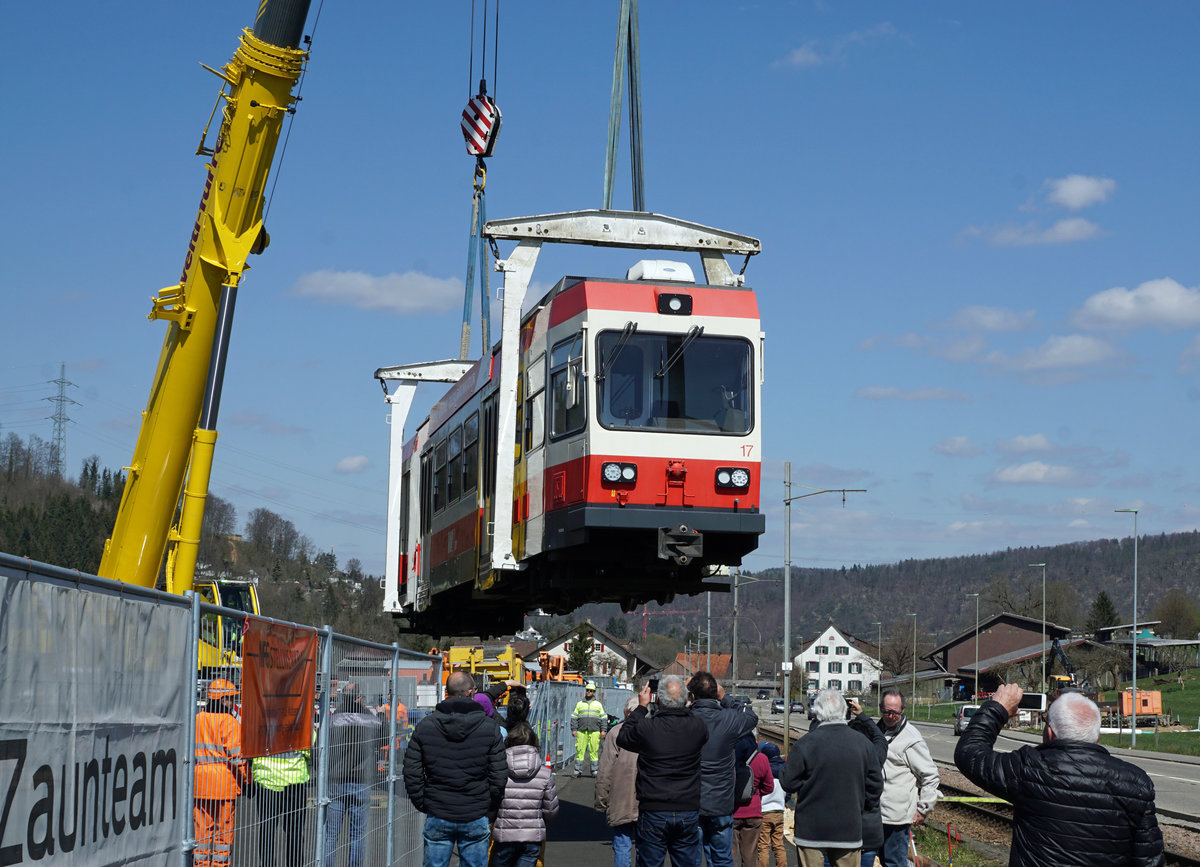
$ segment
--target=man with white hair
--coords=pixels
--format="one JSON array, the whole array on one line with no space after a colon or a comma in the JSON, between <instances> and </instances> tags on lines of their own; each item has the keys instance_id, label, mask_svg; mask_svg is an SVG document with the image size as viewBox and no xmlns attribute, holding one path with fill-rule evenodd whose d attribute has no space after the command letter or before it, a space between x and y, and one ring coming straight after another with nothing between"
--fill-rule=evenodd
<instances>
[{"instance_id":1,"label":"man with white hair","mask_svg":"<svg viewBox=\"0 0 1200 867\"><path fill-rule=\"evenodd\" d=\"M968 778L986 790L1013 803L1014 813L1010 867L1052 864L1058 867L1125 865L1148 867L1164 864L1163 839L1155 816L1153 783L1142 769L1112 756L1099 744L1100 714L1097 705L1080 693L1066 692L1049 707L1042 744L1000 754L993 747L1000 730L1019 706L1023 690L1015 684L1005 684L977 711L955 750L955 764Z\"/></svg>"},{"instance_id":2,"label":"man with white hair","mask_svg":"<svg viewBox=\"0 0 1200 867\"><path fill-rule=\"evenodd\" d=\"M876 807L883 788L883 778L876 752L870 741L847 726L847 703L838 690L824 689L816 695L812 707L814 718L821 723L793 745L781 782L784 791L796 793L794 840L802 867L821 867L827 858L832 867L859 867L863 839L862 814Z\"/></svg>"}]
</instances>

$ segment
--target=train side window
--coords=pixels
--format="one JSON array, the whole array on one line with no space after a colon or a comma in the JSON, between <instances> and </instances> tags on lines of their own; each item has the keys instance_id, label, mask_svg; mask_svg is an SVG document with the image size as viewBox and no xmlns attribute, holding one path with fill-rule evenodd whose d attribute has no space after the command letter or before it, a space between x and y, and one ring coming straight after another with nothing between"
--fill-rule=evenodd
<instances>
[{"instance_id":1,"label":"train side window","mask_svg":"<svg viewBox=\"0 0 1200 867\"><path fill-rule=\"evenodd\" d=\"M574 433L583 429L586 419L585 391L583 385L583 337L581 331L571 337L555 345L552 351L550 382L550 403L551 437L558 437Z\"/></svg>"},{"instance_id":2,"label":"train side window","mask_svg":"<svg viewBox=\"0 0 1200 867\"><path fill-rule=\"evenodd\" d=\"M435 513L440 511L446 506L447 476L447 442L444 440L435 447L433 487L433 509Z\"/></svg>"},{"instance_id":3,"label":"train side window","mask_svg":"<svg viewBox=\"0 0 1200 867\"><path fill-rule=\"evenodd\" d=\"M456 427L449 436L449 449L446 500L447 504L451 503L461 496L462 491L460 485L462 474L462 427Z\"/></svg>"},{"instance_id":4,"label":"train side window","mask_svg":"<svg viewBox=\"0 0 1200 867\"><path fill-rule=\"evenodd\" d=\"M401 482L399 528L400 554L406 553L409 538L410 496L410 472L406 470L402 473ZM400 579L402 583L405 577L401 575Z\"/></svg>"},{"instance_id":5,"label":"train side window","mask_svg":"<svg viewBox=\"0 0 1200 867\"><path fill-rule=\"evenodd\" d=\"M478 483L479 463L479 413L474 413L464 422L463 430L462 490L464 494L476 488Z\"/></svg>"},{"instance_id":6,"label":"train side window","mask_svg":"<svg viewBox=\"0 0 1200 867\"><path fill-rule=\"evenodd\" d=\"M420 506L420 529L421 535L427 534L431 526L431 517L433 510L433 498L430 454L427 452L421 456L420 467L420 483L421 487Z\"/></svg>"},{"instance_id":7,"label":"train side window","mask_svg":"<svg viewBox=\"0 0 1200 867\"><path fill-rule=\"evenodd\" d=\"M545 392L545 360L543 355L527 367L529 396L525 402L524 427L525 447L528 452L543 446L545 431L544 414Z\"/></svg>"},{"instance_id":8,"label":"train side window","mask_svg":"<svg viewBox=\"0 0 1200 867\"><path fill-rule=\"evenodd\" d=\"M524 441L524 398L525 392L523 375L519 375L517 380L516 399L517 406L516 411L514 445L514 462L519 463L521 459Z\"/></svg>"}]
</instances>

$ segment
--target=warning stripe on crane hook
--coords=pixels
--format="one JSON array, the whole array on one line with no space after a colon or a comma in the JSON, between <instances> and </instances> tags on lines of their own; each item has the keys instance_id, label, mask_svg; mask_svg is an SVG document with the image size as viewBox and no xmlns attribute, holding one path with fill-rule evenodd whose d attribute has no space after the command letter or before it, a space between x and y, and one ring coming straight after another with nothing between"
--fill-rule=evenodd
<instances>
[{"instance_id":1,"label":"warning stripe on crane hook","mask_svg":"<svg viewBox=\"0 0 1200 867\"><path fill-rule=\"evenodd\" d=\"M483 93L471 98L462 113L461 127L469 155L490 157L500 127L501 113L494 100Z\"/></svg>"}]
</instances>

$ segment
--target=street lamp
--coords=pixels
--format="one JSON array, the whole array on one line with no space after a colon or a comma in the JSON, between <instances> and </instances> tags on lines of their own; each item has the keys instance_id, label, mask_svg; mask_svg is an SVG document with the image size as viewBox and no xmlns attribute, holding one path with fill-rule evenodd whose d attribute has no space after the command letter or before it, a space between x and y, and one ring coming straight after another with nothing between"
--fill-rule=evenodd
<instances>
[{"instance_id":1,"label":"street lamp","mask_svg":"<svg viewBox=\"0 0 1200 867\"><path fill-rule=\"evenodd\" d=\"M915 714L916 694L916 674L917 648L916 637L917 633L916 626L917 622L916 619L917 615L915 612L908 615L913 617L913 641L912 652L913 656L912 669L912 703Z\"/></svg>"},{"instance_id":2,"label":"street lamp","mask_svg":"<svg viewBox=\"0 0 1200 867\"><path fill-rule=\"evenodd\" d=\"M1137 632L1138 560L1137 554L1138 546L1137 519L1139 510L1135 508L1114 509L1118 513L1132 513L1134 517L1134 578L1133 601L1132 644L1131 724L1131 747L1136 747L1136 724L1138 707L1137 700L1137 677L1136 673L1137 657Z\"/></svg>"},{"instance_id":3,"label":"street lamp","mask_svg":"<svg viewBox=\"0 0 1200 867\"><path fill-rule=\"evenodd\" d=\"M784 462L785 509L785 527L784 605L784 716L783 755L788 755L790 732L791 679L793 661L791 657L790 631L791 543L791 501L827 493L841 493L845 504L845 495L850 492L866 492L866 489L849 490L845 489L835 490L820 489L794 496L789 496L791 485L791 461Z\"/></svg>"},{"instance_id":4,"label":"street lamp","mask_svg":"<svg viewBox=\"0 0 1200 867\"><path fill-rule=\"evenodd\" d=\"M975 639L975 659L974 682L974 699L978 702L979 690L979 604L980 593L965 594L967 598L975 597L976 601L976 616Z\"/></svg>"},{"instance_id":5,"label":"street lamp","mask_svg":"<svg viewBox=\"0 0 1200 867\"><path fill-rule=\"evenodd\" d=\"M881 697L881 693L879 684L882 679L882 621L877 621L873 624L877 626L877 645L878 667L875 689L877 699Z\"/></svg>"},{"instance_id":6,"label":"street lamp","mask_svg":"<svg viewBox=\"0 0 1200 867\"><path fill-rule=\"evenodd\" d=\"M1034 568L1040 567L1042 570L1042 641L1041 654L1042 658L1041 671L1041 691L1046 692L1046 563L1040 563L1028 564L1029 567Z\"/></svg>"}]
</instances>

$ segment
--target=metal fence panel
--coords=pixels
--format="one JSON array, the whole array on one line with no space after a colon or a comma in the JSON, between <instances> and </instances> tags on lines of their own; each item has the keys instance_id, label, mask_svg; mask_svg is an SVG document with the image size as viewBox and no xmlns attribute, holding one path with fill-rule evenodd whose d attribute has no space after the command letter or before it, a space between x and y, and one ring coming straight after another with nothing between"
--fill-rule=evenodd
<instances>
[{"instance_id":1,"label":"metal fence panel","mask_svg":"<svg viewBox=\"0 0 1200 867\"><path fill-rule=\"evenodd\" d=\"M545 681L531 687L529 721L538 737L541 750L547 754L553 769L561 769L574 760L575 752L575 743L570 731L570 717L576 705L585 695L582 685L570 682ZM612 687L599 689L597 697L603 705L607 714L618 721L622 720L625 702L635 694L631 690Z\"/></svg>"},{"instance_id":2,"label":"metal fence panel","mask_svg":"<svg viewBox=\"0 0 1200 867\"><path fill-rule=\"evenodd\" d=\"M187 648L193 639L188 601L0 553L0 767L6 797L0 820L0 859L7 863L80 864L178 864L183 839L191 818L181 794L190 771L189 731L192 679Z\"/></svg>"}]
</instances>

